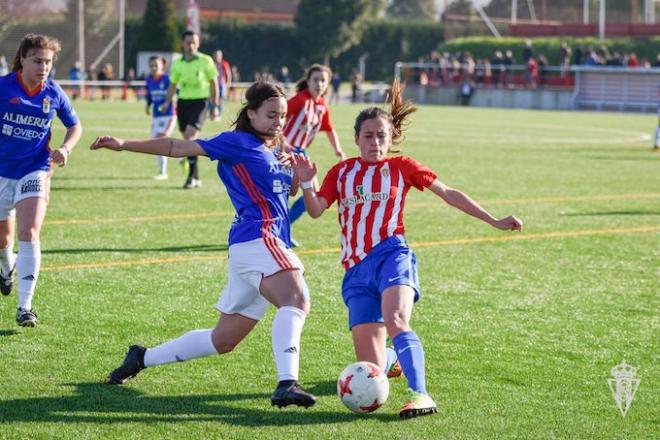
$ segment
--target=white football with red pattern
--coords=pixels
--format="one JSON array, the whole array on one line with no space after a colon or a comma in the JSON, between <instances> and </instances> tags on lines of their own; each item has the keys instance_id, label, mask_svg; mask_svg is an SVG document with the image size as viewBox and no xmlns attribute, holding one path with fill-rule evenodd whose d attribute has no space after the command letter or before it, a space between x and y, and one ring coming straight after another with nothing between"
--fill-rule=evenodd
<instances>
[{"instance_id":1,"label":"white football with red pattern","mask_svg":"<svg viewBox=\"0 0 660 440\"><path fill-rule=\"evenodd\" d=\"M355 362L345 368L340 375L337 384L337 389L339 397L343 404L352 411L358 413L367 413L375 411L385 403L389 394L389 383L386 375L380 370L378 366L370 362Z\"/></svg>"}]
</instances>

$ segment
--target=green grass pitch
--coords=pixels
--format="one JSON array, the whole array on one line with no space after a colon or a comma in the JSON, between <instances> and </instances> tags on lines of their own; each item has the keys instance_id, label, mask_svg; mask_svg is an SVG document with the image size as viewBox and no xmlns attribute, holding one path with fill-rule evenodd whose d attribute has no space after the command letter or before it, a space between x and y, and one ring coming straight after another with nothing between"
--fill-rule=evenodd
<instances>
[{"instance_id":1,"label":"green grass pitch","mask_svg":"<svg viewBox=\"0 0 660 440\"><path fill-rule=\"evenodd\" d=\"M101 384L108 372L120 363L129 343L155 345L192 329L212 327L218 318L213 306L227 278L226 242L233 211L212 163L202 158L203 189L185 192L177 161L169 160L170 181L155 181L156 158L144 155L88 150L88 146L98 134L145 139L151 124L140 103L76 103L86 133L65 168L54 170L50 209L42 233L43 263L34 303L39 316L38 328L25 330L15 325L16 294L0 298L0 439L104 438L384 438L658 438L660 426L660 155L650 152L655 116L434 107L422 107L414 116L402 150L434 169L444 183L466 192L497 216L515 214L525 221L524 234L502 233L449 207L431 193L410 192L406 213L407 237L418 256L423 293L413 312L413 327L425 343L428 389L439 405L439 414L407 421L397 419L407 388L403 379L392 380L390 398L381 411L365 416L351 414L336 397L336 376L355 359L340 292L343 271L338 262L338 229L334 207L317 221L306 217L293 227L312 294L312 308L302 339L301 382L320 399L311 410L271 408L269 398L276 381L270 345L271 311L234 353L146 370L122 388ZM626 418L621 417L607 383L611 368L625 360L636 367L641 382ZM331 109L344 149L356 155L351 126L361 106L339 105ZM335 160L323 133L310 150L323 175ZM224 122L206 124L202 134L209 136L225 129L239 106L235 103L226 109ZM62 139L63 129L56 123L54 144Z\"/></svg>"}]
</instances>

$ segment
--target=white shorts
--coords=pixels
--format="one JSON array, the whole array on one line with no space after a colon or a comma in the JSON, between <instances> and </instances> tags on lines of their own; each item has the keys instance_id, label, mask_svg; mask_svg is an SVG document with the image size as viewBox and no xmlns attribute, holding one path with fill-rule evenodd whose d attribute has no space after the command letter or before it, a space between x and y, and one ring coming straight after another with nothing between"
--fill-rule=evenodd
<instances>
[{"instance_id":1,"label":"white shorts","mask_svg":"<svg viewBox=\"0 0 660 440\"><path fill-rule=\"evenodd\" d=\"M170 136L174 129L176 124L175 116L174 115L170 116L162 116L154 117L152 122L151 133L151 137L154 138L160 135Z\"/></svg>"},{"instance_id":2,"label":"white shorts","mask_svg":"<svg viewBox=\"0 0 660 440\"><path fill-rule=\"evenodd\" d=\"M215 307L221 312L228 314L239 314L254 320L260 320L266 312L270 304L261 294L259 289L262 279L283 270L299 270L304 296L309 298L309 291L302 275L304 268L301 262L294 252L278 240L273 244L267 244L262 238L250 241L236 244L229 246L229 271L227 283Z\"/></svg>"},{"instance_id":3,"label":"white shorts","mask_svg":"<svg viewBox=\"0 0 660 440\"><path fill-rule=\"evenodd\" d=\"M27 198L37 197L42 198L48 201L49 171L38 170L30 173L17 180L3 177L0 177L0 221L6 219L12 215L15 205L20 201Z\"/></svg>"}]
</instances>

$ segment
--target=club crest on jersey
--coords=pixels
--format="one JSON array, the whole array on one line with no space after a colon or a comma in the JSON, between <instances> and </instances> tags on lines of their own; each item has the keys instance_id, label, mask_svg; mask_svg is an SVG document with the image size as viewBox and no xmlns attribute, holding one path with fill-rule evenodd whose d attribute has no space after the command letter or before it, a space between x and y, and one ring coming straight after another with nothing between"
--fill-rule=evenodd
<instances>
[{"instance_id":1,"label":"club crest on jersey","mask_svg":"<svg viewBox=\"0 0 660 440\"><path fill-rule=\"evenodd\" d=\"M356 188L357 192L360 196L363 196L364 194L364 189L362 185L358 185Z\"/></svg>"},{"instance_id":2,"label":"club crest on jersey","mask_svg":"<svg viewBox=\"0 0 660 440\"><path fill-rule=\"evenodd\" d=\"M384 178L388 178L390 176L390 172L389 168L382 168L381 170L381 174Z\"/></svg>"},{"instance_id":3,"label":"club crest on jersey","mask_svg":"<svg viewBox=\"0 0 660 440\"><path fill-rule=\"evenodd\" d=\"M46 97L43 100L42 105L42 109L43 113L49 113L51 108L50 103L50 98Z\"/></svg>"}]
</instances>

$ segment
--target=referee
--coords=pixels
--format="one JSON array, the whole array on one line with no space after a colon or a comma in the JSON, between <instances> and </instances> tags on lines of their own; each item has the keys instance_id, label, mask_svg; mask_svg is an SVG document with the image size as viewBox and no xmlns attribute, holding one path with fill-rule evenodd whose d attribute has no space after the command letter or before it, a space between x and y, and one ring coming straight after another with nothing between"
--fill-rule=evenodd
<instances>
[{"instance_id":1,"label":"referee","mask_svg":"<svg viewBox=\"0 0 660 440\"><path fill-rule=\"evenodd\" d=\"M210 101L214 109L219 105L217 74L217 68L211 57L199 52L200 38L196 32L189 30L182 34L183 46L183 57L173 62L170 72L170 84L165 102L160 106L165 109L170 105L178 87L178 100L176 111L179 129L184 139L193 140L197 138L206 117L207 102ZM202 187L198 171L197 156L188 157L189 167L189 173L183 188L189 189Z\"/></svg>"}]
</instances>

